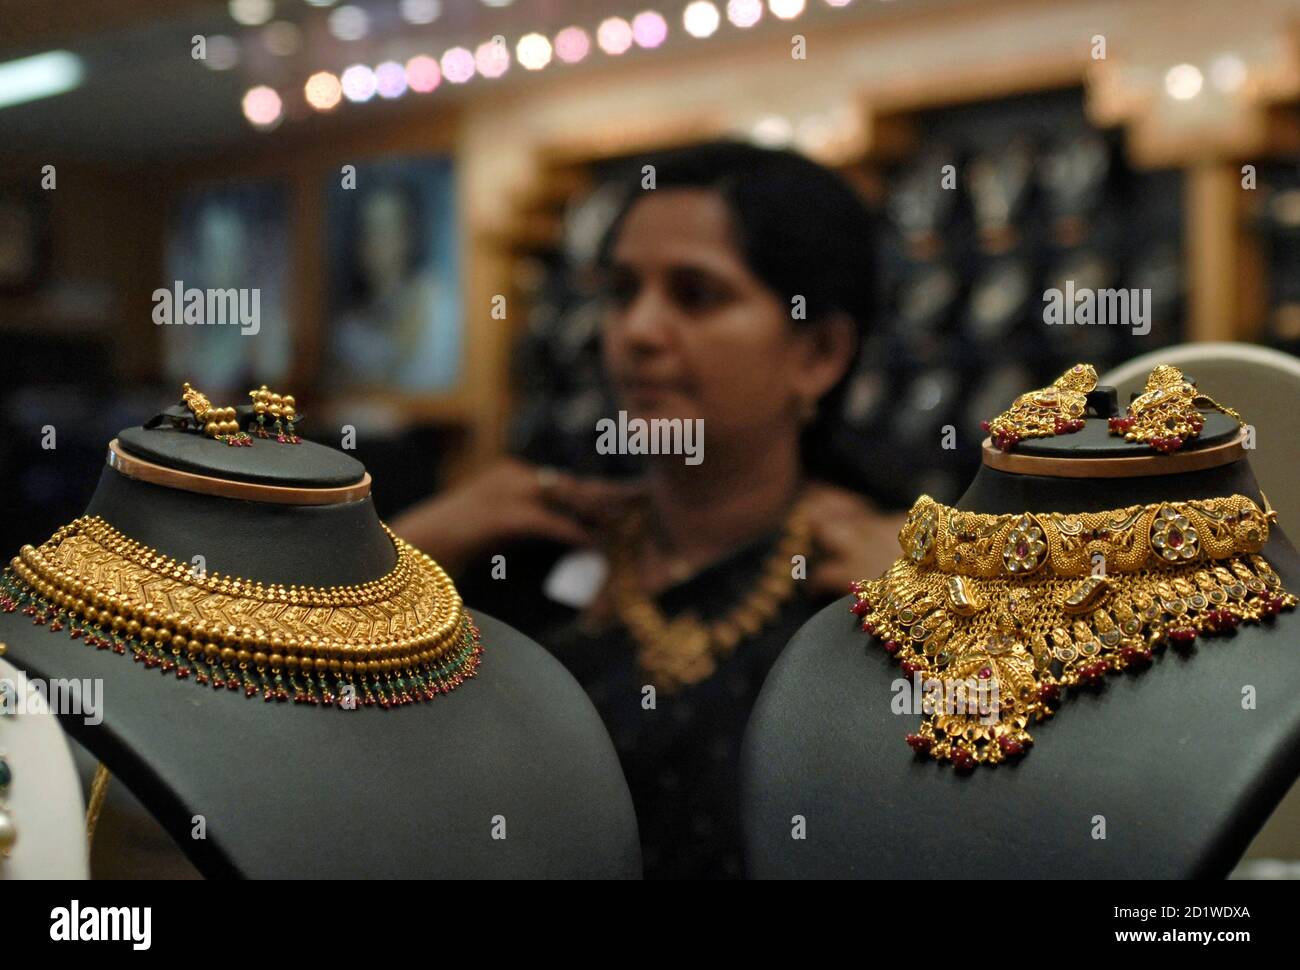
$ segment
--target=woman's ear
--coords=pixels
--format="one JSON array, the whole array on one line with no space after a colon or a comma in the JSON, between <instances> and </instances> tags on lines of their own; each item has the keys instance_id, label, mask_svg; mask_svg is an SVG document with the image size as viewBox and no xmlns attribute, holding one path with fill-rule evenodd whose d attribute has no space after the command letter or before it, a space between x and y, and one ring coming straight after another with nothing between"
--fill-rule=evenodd
<instances>
[{"instance_id":1,"label":"woman's ear","mask_svg":"<svg viewBox=\"0 0 1300 970\"><path fill-rule=\"evenodd\" d=\"M814 322L802 326L796 335L800 349L797 355L799 366L792 379L796 394L803 399L815 402L832 389L848 372L856 355L858 343L857 325L849 315L841 311L835 311Z\"/></svg>"}]
</instances>

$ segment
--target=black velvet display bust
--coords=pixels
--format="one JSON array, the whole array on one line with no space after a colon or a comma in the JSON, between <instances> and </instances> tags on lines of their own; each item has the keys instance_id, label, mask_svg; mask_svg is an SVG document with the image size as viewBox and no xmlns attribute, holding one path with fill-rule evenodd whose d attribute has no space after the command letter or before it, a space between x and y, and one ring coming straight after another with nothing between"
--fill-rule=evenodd
<instances>
[{"instance_id":1,"label":"black velvet display bust","mask_svg":"<svg viewBox=\"0 0 1300 970\"><path fill-rule=\"evenodd\" d=\"M80 715L63 718L65 728L140 798L204 875L276 878L619 878L640 876L639 840L631 800L616 754L598 715L574 679L539 646L499 621L475 613L485 651L477 677L429 703L348 711L244 698L240 693L202 689L35 625L19 612L0 615L0 639L9 644L8 658L33 678L103 678L102 724L88 727ZM271 583L347 586L375 579L392 569L396 556L369 499L322 506L280 505L220 498L148 484L105 467L88 510L127 535L185 563L201 553L209 570ZM340 452L307 442L293 446L258 440L252 448L234 448L187 432L136 428L122 432L118 446L128 454L170 467L254 483L317 487L355 483L365 474L361 464ZM206 838L194 838L197 815L205 820Z\"/></svg>"},{"instance_id":2,"label":"black velvet display bust","mask_svg":"<svg viewBox=\"0 0 1300 970\"><path fill-rule=\"evenodd\" d=\"M749 874L754 877L985 878L1172 878L1225 876L1300 772L1300 616L1293 610L1261 625L1244 624L1230 637L1197 640L1187 653L1165 648L1145 673L1107 677L1099 691L1070 692L1055 717L1034 727L1035 745L1024 759L966 774L912 754L902 738L919 725L919 715L891 713L892 685L903 674L859 628L844 599L818 614L799 631L769 675L747 728L742 767L742 810ZM994 514L1040 511L1086 512L1154 502L1243 494L1260 503L1260 492L1246 460L1204 471L1130 478L1056 478L1008 474L982 466L957 507ZM1024 443L1016 451L1082 460L1103 455L1149 455L1149 450L1106 435L1105 420L1092 419L1080 433ZM1276 526L1263 553L1292 592L1300 588L1300 556ZM1235 424L1209 414L1201 449L1232 435ZM1257 690L1255 710L1243 710L1242 690L1248 684ZM804 820L804 838L793 838L796 815Z\"/></svg>"}]
</instances>

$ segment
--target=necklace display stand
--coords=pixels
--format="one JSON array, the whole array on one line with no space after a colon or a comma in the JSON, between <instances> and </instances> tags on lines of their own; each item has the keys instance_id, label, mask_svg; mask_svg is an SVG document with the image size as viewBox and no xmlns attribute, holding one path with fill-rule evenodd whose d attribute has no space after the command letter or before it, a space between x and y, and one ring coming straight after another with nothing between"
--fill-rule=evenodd
<instances>
[{"instance_id":1,"label":"necklace display stand","mask_svg":"<svg viewBox=\"0 0 1300 970\"><path fill-rule=\"evenodd\" d=\"M749 875L761 878L1223 878L1300 773L1300 617L1291 611L1259 625L1242 624L1230 637L1199 639L1186 651L1165 647L1143 674L1107 675L1100 689L1071 690L1055 716L1034 727L1035 745L1023 759L966 773L913 755L902 739L920 723L920 714L892 712L899 667L860 630L845 598L817 615L796 634L766 681L747 730L742 761L742 813ZM1161 474L1199 451L1226 446L1238 433L1235 421L1210 413L1200 440L1168 458L1106 434L1106 420L1089 420L1083 432L1023 442L1012 454L1064 461L1073 476L1002 472L983 465L956 507L991 514L1051 511L1082 513L1134 505L1241 494L1263 504L1246 458L1204 469ZM1290 590L1300 588L1300 556L1281 531L1292 523L1274 525L1263 554ZM1118 469L1112 458L1139 458L1144 467ZM1097 475L1078 477L1090 461Z\"/></svg>"},{"instance_id":2,"label":"necklace display stand","mask_svg":"<svg viewBox=\"0 0 1300 970\"><path fill-rule=\"evenodd\" d=\"M205 689L35 625L21 613L0 614L0 639L9 643L8 659L32 676L103 679L102 724L88 727L80 717L62 718L65 729L139 798L203 875L267 878L637 878L640 873L638 834L630 796L609 736L579 685L545 650L499 621L475 613L485 649L477 676L431 701L391 708L365 707L350 711L245 698L242 692ZM120 466L104 468L86 514L100 517L123 534L185 564L202 555L206 571L284 585L340 586L371 582L393 568L397 557L368 496L326 504L247 501L161 486L126 475ZM259 439L252 448L229 448L217 441L178 430L124 430L115 445L120 454L158 466L217 479L301 491L349 489L367 478L360 463L338 451L308 442L290 446Z\"/></svg>"}]
</instances>

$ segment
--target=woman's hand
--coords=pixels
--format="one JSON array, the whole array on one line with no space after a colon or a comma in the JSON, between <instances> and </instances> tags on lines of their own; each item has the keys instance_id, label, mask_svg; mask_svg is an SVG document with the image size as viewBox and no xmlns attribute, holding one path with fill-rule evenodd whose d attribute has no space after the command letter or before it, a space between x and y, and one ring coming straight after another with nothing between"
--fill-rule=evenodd
<instances>
[{"instance_id":1,"label":"woman's hand","mask_svg":"<svg viewBox=\"0 0 1300 970\"><path fill-rule=\"evenodd\" d=\"M810 522L814 546L810 559L809 593L816 596L847 594L850 582L879 576L899 556L898 535L906 518L905 513L883 513L862 496L830 485L815 483L806 488L803 503Z\"/></svg>"},{"instance_id":2,"label":"woman's hand","mask_svg":"<svg viewBox=\"0 0 1300 970\"><path fill-rule=\"evenodd\" d=\"M411 507L389 524L399 536L436 559L450 573L456 574L477 558L513 541L528 538L545 539L576 546L591 545L599 528L624 510L640 491L637 485L575 476L508 458L503 459L454 489Z\"/></svg>"}]
</instances>

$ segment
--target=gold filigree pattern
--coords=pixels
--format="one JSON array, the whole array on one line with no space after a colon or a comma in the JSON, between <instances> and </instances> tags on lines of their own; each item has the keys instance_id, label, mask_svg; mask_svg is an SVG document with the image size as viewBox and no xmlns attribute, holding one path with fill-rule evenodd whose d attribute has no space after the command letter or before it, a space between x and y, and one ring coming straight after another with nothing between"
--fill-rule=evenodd
<instances>
[{"instance_id":1,"label":"gold filigree pattern","mask_svg":"<svg viewBox=\"0 0 1300 970\"><path fill-rule=\"evenodd\" d=\"M1231 408L1219 404L1206 395L1199 393L1194 385L1174 365L1157 365L1150 373L1143 393L1131 401L1126 416L1108 418L1108 429L1111 434L1122 435L1128 441L1145 443L1158 452L1171 454L1199 435L1204 425L1201 409L1217 410L1241 424L1241 415Z\"/></svg>"},{"instance_id":2,"label":"gold filigree pattern","mask_svg":"<svg viewBox=\"0 0 1300 970\"><path fill-rule=\"evenodd\" d=\"M1263 510L1248 498L1241 496L1129 507L1117 510L1078 514L1049 513L1010 515L985 515L948 508L922 494L914 504L899 536L904 555L917 564L933 561L939 569L958 575L988 578L1026 574L1041 567L1061 576L1083 576L1092 571L1097 555L1104 558L1107 572L1132 571L1143 567L1159 549L1156 544L1174 542L1164 510L1173 510L1175 523L1183 520L1183 542L1189 529L1201 555L1212 560L1236 553L1259 552L1267 541L1272 509ZM927 551L922 558L915 556L919 544Z\"/></svg>"},{"instance_id":3,"label":"gold filigree pattern","mask_svg":"<svg viewBox=\"0 0 1300 970\"><path fill-rule=\"evenodd\" d=\"M1186 645L1199 636L1228 633L1243 622L1261 622L1298 602L1261 554L1276 513L1241 495L1079 514L1035 513L984 515L951 509L921 495L898 535L903 554L881 578L854 584L853 615L924 688L922 727L906 741L918 752L967 770L978 764L994 764L1023 753L1032 742L1029 725L1052 715L1065 689L1098 685L1106 674L1144 667L1165 643ZM927 547L927 556L917 560L918 535Z\"/></svg>"},{"instance_id":4,"label":"gold filigree pattern","mask_svg":"<svg viewBox=\"0 0 1300 970\"><path fill-rule=\"evenodd\" d=\"M990 434L994 446L1001 450L1008 450L1021 440L1072 433L1083 428L1088 393L1096 388L1098 377L1092 365L1079 363L1067 370L1049 386L1030 391L1017 397L1009 408L992 419L981 423L981 428Z\"/></svg>"}]
</instances>

